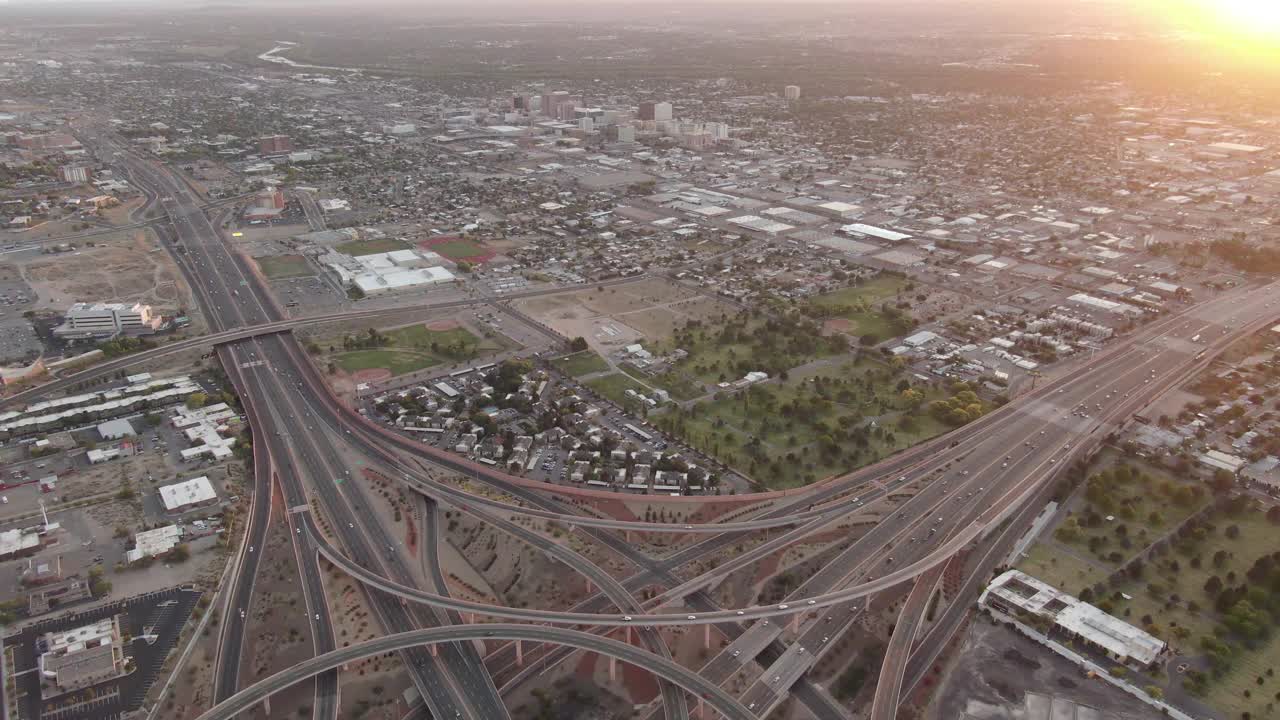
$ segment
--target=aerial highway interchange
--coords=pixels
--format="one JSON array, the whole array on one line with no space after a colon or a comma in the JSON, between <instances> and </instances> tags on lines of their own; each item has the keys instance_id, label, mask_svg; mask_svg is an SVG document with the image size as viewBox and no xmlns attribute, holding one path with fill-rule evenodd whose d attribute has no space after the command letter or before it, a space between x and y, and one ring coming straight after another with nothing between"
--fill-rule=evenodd
<instances>
[{"instance_id":1,"label":"aerial highway interchange","mask_svg":"<svg viewBox=\"0 0 1280 720\"><path fill-rule=\"evenodd\" d=\"M169 352L211 344L240 394L253 429L256 479L252 511L223 600L227 619L218 632L217 705L201 718L228 718L290 684L315 679L314 718L336 718L341 659L398 650L431 713L437 717L500 718L508 714L493 672L515 684L530 675L536 657L544 668L584 649L644 667L663 678L662 703L652 713L680 719L707 702L727 717L762 717L792 694L819 718L847 717L847 713L804 674L881 592L913 582L891 645L871 716L893 718L905 682L910 659L933 657L950 638L944 633L915 636L925 603L956 554L978 550L990 559L1009 544L1059 470L1088 452L1135 412L1206 364L1233 340L1274 321L1277 286L1243 287L1151 323L1102 352L969 425L861 470L771 498L771 507L732 521L647 522L585 515L568 504L573 488L545 488L439 450L370 421L336 399L290 332L300 325L415 310L411 307L292 319L285 316L262 281L228 245L202 209L202 201L175 171L153 160L140 159L99 129L83 135L144 190L169 221L159 228L211 321L210 335L109 363L5 399L21 402ZM533 545L594 582L597 594L566 611L505 607L450 596L440 582L421 588L392 536L372 512L361 482L335 483L333 477L352 477L356 457L416 491L433 510L438 502L477 517ZM259 683L240 677L245 625L268 525L285 520L300 570L306 616L312 619L315 660ZM907 497L779 603L737 608L718 608L707 592L731 572L815 533L840 527L880 508L895 494ZM337 651L319 564L322 559L364 584L386 638ZM634 575L619 582L583 557L508 520L516 515L562 521L618 552L634 566ZM654 627L707 626L731 641L700 668L681 669ZM771 528L778 534L717 568L685 580L674 574L683 564ZM692 543L667 558L651 559L627 543L632 532L687 535ZM724 694L719 685L741 668L754 666L757 679L740 698ZM477 496L422 469L442 468L497 491ZM508 640L486 658L463 638ZM528 624L458 627L479 617ZM655 584L664 590L647 602L637 598L637 589ZM636 633L646 650L608 638ZM488 302L451 300L453 307Z\"/></svg>"}]
</instances>

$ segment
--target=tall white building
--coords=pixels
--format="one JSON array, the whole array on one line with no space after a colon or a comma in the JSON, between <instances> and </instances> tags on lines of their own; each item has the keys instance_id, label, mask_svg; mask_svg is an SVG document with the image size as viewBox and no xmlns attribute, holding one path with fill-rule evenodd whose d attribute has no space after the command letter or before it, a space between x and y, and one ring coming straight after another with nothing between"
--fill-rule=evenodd
<instances>
[{"instance_id":1,"label":"tall white building","mask_svg":"<svg viewBox=\"0 0 1280 720\"><path fill-rule=\"evenodd\" d=\"M672 120L673 114L673 109L671 104L666 102L659 102L654 104L653 114L654 114L653 120L660 122Z\"/></svg>"},{"instance_id":2,"label":"tall white building","mask_svg":"<svg viewBox=\"0 0 1280 720\"><path fill-rule=\"evenodd\" d=\"M729 138L729 124L721 122L708 122L704 124L704 130L712 135L712 138L716 141L724 140Z\"/></svg>"},{"instance_id":3,"label":"tall white building","mask_svg":"<svg viewBox=\"0 0 1280 720\"><path fill-rule=\"evenodd\" d=\"M153 331L159 327L160 318L153 315L151 306L138 303L131 304L121 303L75 303L66 312L64 324L55 329L55 333L61 336L95 337L110 336L130 332Z\"/></svg>"},{"instance_id":4,"label":"tall white building","mask_svg":"<svg viewBox=\"0 0 1280 720\"><path fill-rule=\"evenodd\" d=\"M799 86L795 85L789 85L784 88L784 95L785 99L791 101L798 100L801 95L801 90Z\"/></svg>"}]
</instances>

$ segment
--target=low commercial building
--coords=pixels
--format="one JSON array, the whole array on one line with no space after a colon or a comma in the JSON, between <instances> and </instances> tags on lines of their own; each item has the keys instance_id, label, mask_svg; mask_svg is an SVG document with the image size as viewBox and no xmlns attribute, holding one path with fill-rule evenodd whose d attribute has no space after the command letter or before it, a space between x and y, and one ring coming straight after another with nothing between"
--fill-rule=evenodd
<instances>
[{"instance_id":1,"label":"low commercial building","mask_svg":"<svg viewBox=\"0 0 1280 720\"><path fill-rule=\"evenodd\" d=\"M49 633L44 636L44 645L48 649L39 656L39 669L42 680L42 696L47 698L94 685L122 675L126 668L118 617L114 616L69 631Z\"/></svg>"},{"instance_id":2,"label":"low commercial building","mask_svg":"<svg viewBox=\"0 0 1280 720\"><path fill-rule=\"evenodd\" d=\"M102 440L111 441L135 436L136 432L128 419L121 418L102 423L97 426L97 432Z\"/></svg>"},{"instance_id":3,"label":"low commercial building","mask_svg":"<svg viewBox=\"0 0 1280 720\"><path fill-rule=\"evenodd\" d=\"M1009 570L994 579L979 599L980 606L1016 619L1022 614L1051 622L1055 633L1075 639L1106 655L1111 661L1144 669L1150 668L1160 660L1167 646L1162 640L1052 586L1017 570Z\"/></svg>"},{"instance_id":4,"label":"low commercial building","mask_svg":"<svg viewBox=\"0 0 1280 720\"><path fill-rule=\"evenodd\" d=\"M167 553L180 543L182 535L182 529L176 525L170 525L146 531L140 532L135 535L135 547L126 552L126 560L130 563L136 562L145 558L152 558Z\"/></svg>"},{"instance_id":5,"label":"low commercial building","mask_svg":"<svg viewBox=\"0 0 1280 720\"><path fill-rule=\"evenodd\" d=\"M1247 461L1243 458L1216 450L1210 450L1199 455L1198 459L1201 464L1215 470L1221 469L1234 474L1238 474Z\"/></svg>"},{"instance_id":6,"label":"low commercial building","mask_svg":"<svg viewBox=\"0 0 1280 720\"><path fill-rule=\"evenodd\" d=\"M208 477L201 476L182 482L160 487L158 492L166 513L173 514L184 513L199 507L203 507L218 503L218 496Z\"/></svg>"},{"instance_id":7,"label":"low commercial building","mask_svg":"<svg viewBox=\"0 0 1280 720\"><path fill-rule=\"evenodd\" d=\"M71 339L110 337L126 333L152 333L160 327L161 317L153 315L151 306L138 303L75 303L66 312L63 324L54 329L54 333L60 337Z\"/></svg>"},{"instance_id":8,"label":"low commercial building","mask_svg":"<svg viewBox=\"0 0 1280 720\"><path fill-rule=\"evenodd\" d=\"M354 256L333 252L321 258L321 262L332 269L343 283L353 285L367 295L443 284L453 282L455 277L444 265L445 259L436 253L415 249L407 249L393 252Z\"/></svg>"}]
</instances>

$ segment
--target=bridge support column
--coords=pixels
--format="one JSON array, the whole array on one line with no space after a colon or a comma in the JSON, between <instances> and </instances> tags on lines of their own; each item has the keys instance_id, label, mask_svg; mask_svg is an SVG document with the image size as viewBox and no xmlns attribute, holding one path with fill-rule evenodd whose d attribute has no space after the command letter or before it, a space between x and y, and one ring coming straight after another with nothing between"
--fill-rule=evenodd
<instances>
[{"instance_id":1,"label":"bridge support column","mask_svg":"<svg viewBox=\"0 0 1280 720\"><path fill-rule=\"evenodd\" d=\"M474 624L474 613L470 612L464 613L464 618L465 624Z\"/></svg>"},{"instance_id":2,"label":"bridge support column","mask_svg":"<svg viewBox=\"0 0 1280 720\"><path fill-rule=\"evenodd\" d=\"M609 656L608 662L610 683L612 684L617 682L617 659Z\"/></svg>"},{"instance_id":3,"label":"bridge support column","mask_svg":"<svg viewBox=\"0 0 1280 720\"><path fill-rule=\"evenodd\" d=\"M271 715L270 696L263 699L263 707L267 716L270 717Z\"/></svg>"},{"instance_id":4,"label":"bridge support column","mask_svg":"<svg viewBox=\"0 0 1280 720\"><path fill-rule=\"evenodd\" d=\"M632 644L632 628L629 626L625 626L625 641L628 645Z\"/></svg>"},{"instance_id":5,"label":"bridge support column","mask_svg":"<svg viewBox=\"0 0 1280 720\"><path fill-rule=\"evenodd\" d=\"M800 614L798 613L793 616L790 625L791 630L793 633L798 632L799 628L800 618Z\"/></svg>"},{"instance_id":6,"label":"bridge support column","mask_svg":"<svg viewBox=\"0 0 1280 720\"><path fill-rule=\"evenodd\" d=\"M704 648L709 650L711 645L711 625L709 624L704 625Z\"/></svg>"},{"instance_id":7,"label":"bridge support column","mask_svg":"<svg viewBox=\"0 0 1280 720\"><path fill-rule=\"evenodd\" d=\"M523 657L522 640L516 640L516 653L517 665L521 667L524 665Z\"/></svg>"},{"instance_id":8,"label":"bridge support column","mask_svg":"<svg viewBox=\"0 0 1280 720\"><path fill-rule=\"evenodd\" d=\"M430 646L430 654L434 657L438 657L438 644L433 642Z\"/></svg>"},{"instance_id":9,"label":"bridge support column","mask_svg":"<svg viewBox=\"0 0 1280 720\"><path fill-rule=\"evenodd\" d=\"M591 595L594 591L593 584L589 576L586 580L586 592Z\"/></svg>"},{"instance_id":10,"label":"bridge support column","mask_svg":"<svg viewBox=\"0 0 1280 720\"><path fill-rule=\"evenodd\" d=\"M708 716L706 712L705 706L705 702L703 698L699 697L697 703L696 712L699 718L705 720Z\"/></svg>"}]
</instances>

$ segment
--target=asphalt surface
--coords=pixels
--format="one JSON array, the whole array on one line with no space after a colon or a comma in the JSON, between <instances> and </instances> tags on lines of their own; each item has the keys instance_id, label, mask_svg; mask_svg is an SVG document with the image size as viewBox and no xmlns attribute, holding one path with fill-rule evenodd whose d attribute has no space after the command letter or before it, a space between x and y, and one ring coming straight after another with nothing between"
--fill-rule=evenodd
<instances>
[{"instance_id":1,"label":"asphalt surface","mask_svg":"<svg viewBox=\"0 0 1280 720\"><path fill-rule=\"evenodd\" d=\"M116 157L138 186L157 194L172 223L172 239L164 231L161 238L191 282L214 331L278 320L281 314L253 280L255 276L231 254L200 209L189 189L165 169L123 154ZM503 718L507 713L477 657L467 662L462 651L450 653L456 672L470 678L466 702L460 700L452 679L446 680L425 651L405 650L404 655L412 676L437 717L465 717ZM232 576L228 599L229 612L220 638L215 693L219 700L230 696L239 683L237 668L241 659L259 553L242 551L243 561ZM270 398L270 389L282 390L273 373L241 373L242 364L271 355L286 368L293 358L285 346L297 343L290 337L272 336L218 349L220 358L243 396L275 409L285 406L280 397ZM270 484L259 482L255 488L254 508L243 546L261 548L269 522ZM409 611L391 598L371 593L371 603L389 631L405 631L417 626ZM336 717L337 695L336 676L326 672L317 684L315 717ZM325 443L326 456L304 445L312 440L309 433L301 432L288 435L304 444L299 455L307 460L313 478L327 475L324 460L332 467L332 444ZM306 501L292 463L272 456L287 500ZM328 614L309 606L317 648L333 641ZM353 555L374 559L363 532L338 532ZM309 599L323 596L315 563L303 563L299 568ZM333 517L361 517L329 504L343 499L322 491L321 495ZM270 433L274 417L254 411L251 403L248 409L258 429ZM394 578L403 569L390 562L371 564ZM261 431L254 446L264 443Z\"/></svg>"},{"instance_id":2,"label":"asphalt surface","mask_svg":"<svg viewBox=\"0 0 1280 720\"><path fill-rule=\"evenodd\" d=\"M245 689L228 701L205 712L196 720L229 720L272 694L314 675L359 659L406 648L438 643L460 643L464 641L491 638L565 644L605 655L648 668L657 675L673 683L689 688L705 700L708 706L730 720L756 720L755 716L728 693L717 686L702 679L696 673L673 662L656 658L650 653L622 642L579 631L514 624L491 624L480 626L450 626L399 633L348 646L325 655L309 659Z\"/></svg>"}]
</instances>

